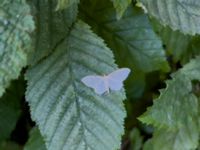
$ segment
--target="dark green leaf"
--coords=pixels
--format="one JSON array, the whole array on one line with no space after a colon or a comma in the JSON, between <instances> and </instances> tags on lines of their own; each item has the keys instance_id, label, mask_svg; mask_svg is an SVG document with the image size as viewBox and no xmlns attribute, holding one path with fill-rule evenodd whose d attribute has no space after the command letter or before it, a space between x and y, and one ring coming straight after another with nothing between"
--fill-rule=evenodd
<instances>
[{"instance_id":1,"label":"dark green leaf","mask_svg":"<svg viewBox=\"0 0 200 150\"><path fill-rule=\"evenodd\" d=\"M24 148L24 150L46 150L45 143L42 137L38 128L33 128L30 133L30 135L29 139Z\"/></svg>"},{"instance_id":2,"label":"dark green leaf","mask_svg":"<svg viewBox=\"0 0 200 150\"><path fill-rule=\"evenodd\" d=\"M75 3L66 9L65 9L61 11L55 11L55 7L56 1L48 0L33 0L32 6L33 5L34 6L36 25L36 30L34 33L34 44L32 48L33 52L30 58L29 59L29 64L34 64L46 56L47 57L55 48L60 43L67 37L69 30L69 28L75 20L76 19L77 11L77 4L75 4Z\"/></svg>"}]
</instances>

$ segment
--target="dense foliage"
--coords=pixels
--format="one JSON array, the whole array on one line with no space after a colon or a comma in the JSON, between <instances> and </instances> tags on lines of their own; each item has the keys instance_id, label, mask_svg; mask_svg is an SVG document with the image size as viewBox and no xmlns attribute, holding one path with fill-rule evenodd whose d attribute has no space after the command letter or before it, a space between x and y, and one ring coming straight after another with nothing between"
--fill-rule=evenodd
<instances>
[{"instance_id":1,"label":"dense foliage","mask_svg":"<svg viewBox=\"0 0 200 150\"><path fill-rule=\"evenodd\" d=\"M79 0L0 0L0 106L0 150L118 150L194 150L199 148L200 126L200 58L199 54L200 49L200 0ZM88 75L106 75L121 67L127 67L131 69L131 73L126 81L123 89L99 95L92 89L83 84L80 79Z\"/></svg>"}]
</instances>

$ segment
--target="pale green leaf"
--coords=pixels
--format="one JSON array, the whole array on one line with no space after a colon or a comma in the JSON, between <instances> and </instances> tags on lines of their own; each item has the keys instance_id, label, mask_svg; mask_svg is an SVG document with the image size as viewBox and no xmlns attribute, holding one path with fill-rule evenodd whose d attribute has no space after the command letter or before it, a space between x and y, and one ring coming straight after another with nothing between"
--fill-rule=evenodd
<instances>
[{"instance_id":1,"label":"pale green leaf","mask_svg":"<svg viewBox=\"0 0 200 150\"><path fill-rule=\"evenodd\" d=\"M30 38L29 34L34 28L34 23L30 14L30 9L28 5L26 4L25 0L1 0L0 5L0 97L4 93L5 89L9 84L12 79L16 79L19 75L21 70L27 63L27 55L29 51L28 47L30 46Z\"/></svg>"},{"instance_id":2,"label":"pale green leaf","mask_svg":"<svg viewBox=\"0 0 200 150\"><path fill-rule=\"evenodd\" d=\"M33 65L39 61L43 58L48 56L58 44L62 42L68 34L69 30L69 28L75 20L77 15L77 4L74 4L69 7L68 8L61 11L55 11L56 0L52 1L53 0L33 0L32 5L34 6L36 26L36 30L34 33L34 43L32 48L33 53L29 59L29 64Z\"/></svg>"},{"instance_id":3,"label":"pale green leaf","mask_svg":"<svg viewBox=\"0 0 200 150\"><path fill-rule=\"evenodd\" d=\"M155 132L152 139L151 140L153 148L152 150L193 150L197 148L199 137L199 130L196 124L193 124L192 120L186 127L183 127L177 130L173 131L167 131L166 129L162 129L155 131Z\"/></svg>"},{"instance_id":4,"label":"pale green leaf","mask_svg":"<svg viewBox=\"0 0 200 150\"><path fill-rule=\"evenodd\" d=\"M120 19L123 15L126 10L131 3L131 0L110 0L112 1L117 13L117 19Z\"/></svg>"},{"instance_id":5,"label":"pale green leaf","mask_svg":"<svg viewBox=\"0 0 200 150\"><path fill-rule=\"evenodd\" d=\"M169 141L172 144L167 146L172 147L170 146L177 147L182 150L181 144L186 150L193 149L197 147L198 143L199 132L199 128L200 128L198 124L200 119L199 118L199 101L195 95L194 96L193 91L192 80L196 80L200 81L200 57L198 57L187 64L181 69L172 76L172 80L167 81L167 87L161 91L161 93L158 99L154 100L154 103L152 107L148 108L147 112L138 118L144 123L151 124L156 127L161 128L165 127L163 129L167 131L166 136L160 134L164 134L163 130L159 135L155 135L155 140L158 144L164 143L165 139L160 140L165 137L170 139L177 138L177 143L173 143L173 140ZM184 141L187 146L184 146ZM157 149L160 147L159 145Z\"/></svg>"},{"instance_id":6,"label":"pale green leaf","mask_svg":"<svg viewBox=\"0 0 200 150\"><path fill-rule=\"evenodd\" d=\"M0 127L0 142L9 138L11 133L14 129L21 113L21 108L20 106L21 100L24 95L24 91L25 91L24 87L24 83L22 79L18 80L20 81L14 81L6 91L2 97L0 99L0 121L1 119Z\"/></svg>"},{"instance_id":7,"label":"pale green leaf","mask_svg":"<svg viewBox=\"0 0 200 150\"><path fill-rule=\"evenodd\" d=\"M157 19L164 25L168 25L174 30L179 30L184 33L191 34L193 35L197 33L200 33L200 28L199 23L200 25L200 5L199 0L140 0L144 5L147 9L149 14Z\"/></svg>"},{"instance_id":8,"label":"pale green leaf","mask_svg":"<svg viewBox=\"0 0 200 150\"><path fill-rule=\"evenodd\" d=\"M57 3L56 10L61 10L69 7L74 4L78 4L79 2L79 0L57 0L58 2Z\"/></svg>"},{"instance_id":9,"label":"pale green leaf","mask_svg":"<svg viewBox=\"0 0 200 150\"><path fill-rule=\"evenodd\" d=\"M169 67L165 57L165 53L162 47L162 43L158 36L154 32L150 23L147 16L143 14L141 9L133 7L129 7L122 18L119 21L115 19L114 10L111 3L105 0L97 1L95 4L95 1L89 1L85 0L81 5L81 14L84 14L83 18L95 29L97 33L103 37L114 52L117 60L128 62L125 64L130 64L143 71L148 72L158 70L169 71Z\"/></svg>"},{"instance_id":10,"label":"pale green leaf","mask_svg":"<svg viewBox=\"0 0 200 150\"><path fill-rule=\"evenodd\" d=\"M46 150L45 143L42 136L41 135L39 129L35 127L36 128L34 128L31 130L29 139L24 148L24 150Z\"/></svg>"},{"instance_id":11,"label":"pale green leaf","mask_svg":"<svg viewBox=\"0 0 200 150\"><path fill-rule=\"evenodd\" d=\"M85 23L78 21L72 28L72 30L67 38L55 48L54 52L41 62L28 69L26 76L28 83L28 88L26 94L26 98L30 106L32 119L38 124L41 133L44 138L48 150L59 150L63 149L74 150L83 150L87 149L104 150L114 150L120 147L121 135L124 133L123 124L125 113L122 99L125 99L124 92L122 91L111 92L103 95L99 95L94 92L94 90L87 87L80 81L85 75L98 74L100 75L107 74L118 68L114 63L112 52L106 47L101 38L95 35Z\"/></svg>"}]
</instances>

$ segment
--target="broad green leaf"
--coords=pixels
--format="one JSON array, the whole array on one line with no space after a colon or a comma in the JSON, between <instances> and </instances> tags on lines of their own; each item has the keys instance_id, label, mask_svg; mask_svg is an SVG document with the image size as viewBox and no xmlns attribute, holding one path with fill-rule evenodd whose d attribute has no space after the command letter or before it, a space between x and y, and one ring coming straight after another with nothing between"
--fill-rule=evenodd
<instances>
[{"instance_id":1,"label":"broad green leaf","mask_svg":"<svg viewBox=\"0 0 200 150\"><path fill-rule=\"evenodd\" d=\"M24 0L1 0L0 5L0 97L4 93L5 89L9 84L12 79L16 79L19 75L21 70L27 63L27 56L29 52L30 41L30 37L29 35L31 31L33 31L34 27L34 23L30 14L30 9L29 7Z\"/></svg>"},{"instance_id":2,"label":"broad green leaf","mask_svg":"<svg viewBox=\"0 0 200 150\"><path fill-rule=\"evenodd\" d=\"M166 129L162 129L156 130L154 134L152 139L148 142L150 142L149 144L145 144L144 150L149 150L148 147L152 147L151 148L150 150L187 150L196 149L198 144L199 137L199 130L197 126L191 122L187 127L183 127L177 130L171 131L167 131Z\"/></svg>"},{"instance_id":3,"label":"broad green leaf","mask_svg":"<svg viewBox=\"0 0 200 150\"><path fill-rule=\"evenodd\" d=\"M58 1L57 4L56 10L59 10L67 8L74 4L78 4L79 0L56 0Z\"/></svg>"},{"instance_id":4,"label":"broad green leaf","mask_svg":"<svg viewBox=\"0 0 200 150\"><path fill-rule=\"evenodd\" d=\"M34 18L35 16L36 24L36 30L34 33L34 43L32 48L33 52L30 58L29 59L29 64L33 65L39 61L43 58L48 56L58 44L62 42L68 34L69 30L69 28L75 20L76 19L77 11L77 4L73 4L69 7L68 8L61 11L55 11L56 0L52 1L53 0L33 0L32 4L34 8L33 8L36 12Z\"/></svg>"},{"instance_id":5,"label":"broad green leaf","mask_svg":"<svg viewBox=\"0 0 200 150\"><path fill-rule=\"evenodd\" d=\"M199 0L152 0L140 0L144 5L147 9L149 14L157 19L164 25L168 25L174 30L180 30L181 32L193 35L198 33L199 35L200 31L200 25L199 27L200 21L200 5Z\"/></svg>"},{"instance_id":6,"label":"broad green leaf","mask_svg":"<svg viewBox=\"0 0 200 150\"><path fill-rule=\"evenodd\" d=\"M163 42L163 43L166 47L166 49L170 56L171 54L173 58L174 63L175 62L182 61L182 60L187 54L186 55L190 42L191 44L192 38L193 37L189 35L185 35L179 31L173 31L170 27L166 26L166 27L163 26L158 22L154 19L152 19L152 23L154 27L154 28L161 38ZM192 49L188 50L191 51L191 50Z\"/></svg>"},{"instance_id":7,"label":"broad green leaf","mask_svg":"<svg viewBox=\"0 0 200 150\"><path fill-rule=\"evenodd\" d=\"M167 53L172 56L174 62L177 63L178 61L182 64L186 64L192 58L200 54L199 48L200 44L200 37L199 35L193 36L189 35L185 35L179 31L174 31L170 28L167 26L165 27L163 26L154 19L152 19L152 22L156 31L162 39L163 42L166 47Z\"/></svg>"},{"instance_id":8,"label":"broad green leaf","mask_svg":"<svg viewBox=\"0 0 200 150\"><path fill-rule=\"evenodd\" d=\"M144 123L151 124L156 127L160 128L164 128L164 130L168 130L169 132L166 137L173 138L171 137L177 138L178 143L174 143L179 145L179 146L183 145L184 140L187 145L186 149L193 149L197 147L199 132L198 132L200 128L198 124L199 124L199 101L195 95L194 96L193 91L192 80L196 80L200 81L200 57L198 57L187 64L181 69L172 76L172 80L167 81L167 87L161 91L161 93L158 99L154 100L154 103L152 107L148 108L147 112L144 113L139 119ZM156 140L157 144L162 142ZM157 138L161 140L161 136ZM171 140L170 143L174 144ZM184 137L185 139L180 138ZM162 132L159 133L162 134ZM164 139L163 141L164 144ZM173 145L168 145L171 146ZM181 149L183 148L178 148Z\"/></svg>"},{"instance_id":9,"label":"broad green leaf","mask_svg":"<svg viewBox=\"0 0 200 150\"><path fill-rule=\"evenodd\" d=\"M24 148L24 150L46 150L45 144L43 139L38 128L33 128L30 133L30 135L29 139Z\"/></svg>"},{"instance_id":10,"label":"broad green leaf","mask_svg":"<svg viewBox=\"0 0 200 150\"><path fill-rule=\"evenodd\" d=\"M131 3L131 0L110 0L112 1L117 13L117 19L121 19L121 18L128 7Z\"/></svg>"},{"instance_id":11,"label":"broad green leaf","mask_svg":"<svg viewBox=\"0 0 200 150\"><path fill-rule=\"evenodd\" d=\"M174 131L167 131L166 129L162 129L155 131L155 132L152 139L151 138L152 146L153 148L150 150L193 150L197 148L199 137L199 130L196 125L192 122L188 124L186 128L184 127ZM146 150L148 150L147 148Z\"/></svg>"},{"instance_id":12,"label":"broad green leaf","mask_svg":"<svg viewBox=\"0 0 200 150\"><path fill-rule=\"evenodd\" d=\"M85 0L87 1L83 1L80 7L81 9L81 14L84 19L94 28L97 33L103 37L114 52L117 60L128 62L125 64L131 64L130 68L134 66L144 72L149 72L161 69L161 70L165 71L169 71L169 67L165 57L165 53L162 47L162 43L158 36L154 32L147 17L143 14L141 9L133 7L129 7L122 18L119 21L115 19L114 9L109 2L104 0L95 2L96 1L89 1Z\"/></svg>"},{"instance_id":13,"label":"broad green leaf","mask_svg":"<svg viewBox=\"0 0 200 150\"><path fill-rule=\"evenodd\" d=\"M28 86L26 94L26 98L30 106L32 119L38 124L41 133L44 138L48 150L62 150L60 149L77 150L93 149L98 150L114 150L120 147L121 136L124 132L123 125L125 114L123 103L125 96L123 91L111 92L103 95L99 95L94 92L94 90L87 87L80 81L85 75L98 74L100 75L107 74L118 68L114 63L112 52L107 48L102 39L95 35L85 23L78 21L72 28L72 30L67 38L55 48L54 52L41 62L28 69L26 76L28 82Z\"/></svg>"},{"instance_id":14,"label":"broad green leaf","mask_svg":"<svg viewBox=\"0 0 200 150\"><path fill-rule=\"evenodd\" d=\"M22 99L24 95L25 88L24 87L24 82L20 77L20 80L12 82L12 83L9 88L8 88L4 94L0 99L0 137L0 142L9 138L11 133L14 129L21 113L21 108L20 104Z\"/></svg>"}]
</instances>

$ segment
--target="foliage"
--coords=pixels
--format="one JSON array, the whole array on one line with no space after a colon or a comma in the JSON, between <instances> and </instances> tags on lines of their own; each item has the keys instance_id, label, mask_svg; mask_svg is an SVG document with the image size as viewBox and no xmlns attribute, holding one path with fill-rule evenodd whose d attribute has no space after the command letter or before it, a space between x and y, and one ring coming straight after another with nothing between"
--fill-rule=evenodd
<instances>
[{"instance_id":1,"label":"foliage","mask_svg":"<svg viewBox=\"0 0 200 150\"><path fill-rule=\"evenodd\" d=\"M199 148L200 126L200 110L199 106L200 92L200 59L199 52L200 30L199 26L200 6L199 0L94 0L0 0L0 106L0 149L49 150L114 150L118 149L125 150L191 150ZM131 68L131 73L121 91L111 91L100 96L92 89L82 83L81 79L88 75L105 75L123 67Z\"/></svg>"}]
</instances>

